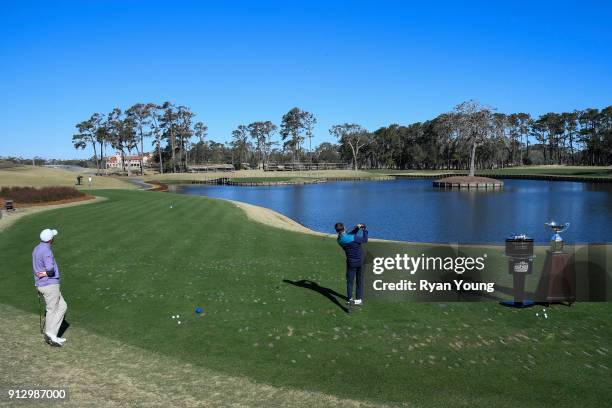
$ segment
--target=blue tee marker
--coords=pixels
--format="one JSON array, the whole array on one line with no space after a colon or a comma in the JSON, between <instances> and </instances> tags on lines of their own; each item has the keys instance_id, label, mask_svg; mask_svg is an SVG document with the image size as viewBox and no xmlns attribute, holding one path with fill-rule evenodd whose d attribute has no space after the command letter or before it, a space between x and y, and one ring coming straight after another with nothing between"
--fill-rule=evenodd
<instances>
[{"instance_id":1,"label":"blue tee marker","mask_svg":"<svg viewBox=\"0 0 612 408\"><path fill-rule=\"evenodd\" d=\"M195 310L196 313L199 314L203 312L203 309L201 307L197 307Z\"/></svg>"}]
</instances>

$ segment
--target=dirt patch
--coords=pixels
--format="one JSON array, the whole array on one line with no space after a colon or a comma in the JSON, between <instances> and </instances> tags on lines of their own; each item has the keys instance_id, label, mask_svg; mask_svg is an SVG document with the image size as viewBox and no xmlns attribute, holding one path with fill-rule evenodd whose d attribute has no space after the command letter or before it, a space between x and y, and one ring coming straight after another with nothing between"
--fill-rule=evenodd
<instances>
[{"instance_id":1,"label":"dirt patch","mask_svg":"<svg viewBox=\"0 0 612 408\"><path fill-rule=\"evenodd\" d=\"M0 232L1 232L13 224L22 217L32 214L48 210L67 207L103 201L107 198L88 195L88 196L70 200L63 200L59 202L23 205L18 205L15 211L2 211L2 216L0 219Z\"/></svg>"}]
</instances>

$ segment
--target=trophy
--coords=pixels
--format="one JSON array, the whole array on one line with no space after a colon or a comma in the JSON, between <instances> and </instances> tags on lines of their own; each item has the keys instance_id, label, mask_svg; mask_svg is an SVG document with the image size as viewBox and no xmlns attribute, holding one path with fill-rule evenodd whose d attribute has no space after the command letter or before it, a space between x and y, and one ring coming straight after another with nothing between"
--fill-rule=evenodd
<instances>
[{"instance_id":1,"label":"trophy","mask_svg":"<svg viewBox=\"0 0 612 408\"><path fill-rule=\"evenodd\" d=\"M564 244L562 238L560 234L568 229L571 223L560 224L562 223L556 223L554 220L550 222L544 224L550 228L555 232L551 238L551 251L554 253L562 253Z\"/></svg>"}]
</instances>

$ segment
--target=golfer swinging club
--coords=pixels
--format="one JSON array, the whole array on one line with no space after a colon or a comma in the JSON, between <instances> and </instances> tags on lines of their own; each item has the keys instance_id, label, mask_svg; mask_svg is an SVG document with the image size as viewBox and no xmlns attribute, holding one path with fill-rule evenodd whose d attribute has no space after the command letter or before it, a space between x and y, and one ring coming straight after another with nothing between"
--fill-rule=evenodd
<instances>
[{"instance_id":1,"label":"golfer swinging club","mask_svg":"<svg viewBox=\"0 0 612 408\"><path fill-rule=\"evenodd\" d=\"M62 347L66 339L57 336L67 308L67 305L62 296L60 290L60 275L51 247L55 237L58 233L58 230L45 229L40 234L40 242L34 249L32 254L33 270L35 285L39 293L44 297L46 309L44 340L50 345L56 347Z\"/></svg>"},{"instance_id":2,"label":"golfer swinging club","mask_svg":"<svg viewBox=\"0 0 612 408\"><path fill-rule=\"evenodd\" d=\"M343 223L335 223L335 229L338 235L337 240L338 244L342 247L346 255L346 263L347 297L349 306L354 305L358 306L362 305L363 287L363 276L362 267L364 259L361 244L368 242L368 232L365 224L358 224L347 234ZM356 295L353 300L353 284L356 279Z\"/></svg>"}]
</instances>

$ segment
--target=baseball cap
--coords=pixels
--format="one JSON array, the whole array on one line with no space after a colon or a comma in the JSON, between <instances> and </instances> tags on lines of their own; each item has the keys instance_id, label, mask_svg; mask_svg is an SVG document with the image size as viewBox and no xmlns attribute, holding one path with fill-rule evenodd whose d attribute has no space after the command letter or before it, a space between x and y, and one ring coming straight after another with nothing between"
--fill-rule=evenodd
<instances>
[{"instance_id":1,"label":"baseball cap","mask_svg":"<svg viewBox=\"0 0 612 408\"><path fill-rule=\"evenodd\" d=\"M54 229L44 229L40 234L40 240L43 242L48 242L52 240L58 233L58 231Z\"/></svg>"}]
</instances>

